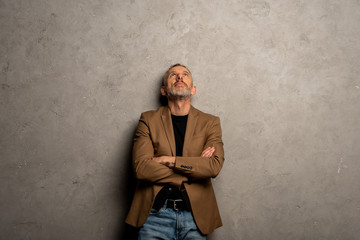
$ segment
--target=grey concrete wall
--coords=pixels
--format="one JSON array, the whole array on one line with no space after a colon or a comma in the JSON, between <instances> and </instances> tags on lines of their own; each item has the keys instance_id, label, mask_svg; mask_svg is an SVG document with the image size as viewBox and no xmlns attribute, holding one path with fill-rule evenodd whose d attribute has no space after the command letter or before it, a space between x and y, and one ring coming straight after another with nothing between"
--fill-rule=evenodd
<instances>
[{"instance_id":1,"label":"grey concrete wall","mask_svg":"<svg viewBox=\"0 0 360 240\"><path fill-rule=\"evenodd\" d=\"M247 240L272 239L347 240L360 239L360 67L360 4L358 0L341 1L324 0L264 1L258 0L218 1L62 0L0 0L0 82L0 239L125 239L126 228L123 222L132 197L134 185L130 160L131 142L140 112L158 108L160 78L169 65L178 62L188 65L192 71L198 91L193 100L194 107L221 117L226 158L222 172L214 181L224 226L210 235L208 239Z\"/></svg>"}]
</instances>

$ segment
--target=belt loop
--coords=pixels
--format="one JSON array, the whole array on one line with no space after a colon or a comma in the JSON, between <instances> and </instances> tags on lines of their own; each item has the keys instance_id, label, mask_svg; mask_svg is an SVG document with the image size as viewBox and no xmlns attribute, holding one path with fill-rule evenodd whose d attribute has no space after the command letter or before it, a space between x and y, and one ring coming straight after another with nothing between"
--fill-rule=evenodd
<instances>
[{"instance_id":1,"label":"belt loop","mask_svg":"<svg viewBox=\"0 0 360 240\"><path fill-rule=\"evenodd\" d=\"M163 208L167 208L168 200L167 198L164 203Z\"/></svg>"}]
</instances>

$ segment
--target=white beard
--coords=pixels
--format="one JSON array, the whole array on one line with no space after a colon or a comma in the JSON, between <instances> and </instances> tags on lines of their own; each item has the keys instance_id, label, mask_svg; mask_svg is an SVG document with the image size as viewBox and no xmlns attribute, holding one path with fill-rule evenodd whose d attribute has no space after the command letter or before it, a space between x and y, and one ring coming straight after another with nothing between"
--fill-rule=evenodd
<instances>
[{"instance_id":1,"label":"white beard","mask_svg":"<svg viewBox=\"0 0 360 240\"><path fill-rule=\"evenodd\" d=\"M190 97L191 95L191 88L189 88L182 90L175 90L171 88L166 88L166 92L168 97L173 100L184 100Z\"/></svg>"}]
</instances>

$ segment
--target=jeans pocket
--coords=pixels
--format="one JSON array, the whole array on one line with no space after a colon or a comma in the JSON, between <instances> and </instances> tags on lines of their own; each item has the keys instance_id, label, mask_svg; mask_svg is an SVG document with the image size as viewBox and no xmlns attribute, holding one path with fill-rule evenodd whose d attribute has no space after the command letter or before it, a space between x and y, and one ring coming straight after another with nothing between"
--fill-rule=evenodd
<instances>
[{"instance_id":1,"label":"jeans pocket","mask_svg":"<svg viewBox=\"0 0 360 240\"><path fill-rule=\"evenodd\" d=\"M157 215L166 210L166 205L165 205L159 209L152 208L150 212L150 215Z\"/></svg>"}]
</instances>

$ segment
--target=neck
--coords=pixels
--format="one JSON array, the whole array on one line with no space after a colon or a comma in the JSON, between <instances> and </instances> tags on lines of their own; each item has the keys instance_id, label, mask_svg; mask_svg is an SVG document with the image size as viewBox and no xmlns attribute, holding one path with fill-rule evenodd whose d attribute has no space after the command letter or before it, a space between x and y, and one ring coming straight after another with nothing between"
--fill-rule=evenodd
<instances>
[{"instance_id":1,"label":"neck","mask_svg":"<svg viewBox=\"0 0 360 240\"><path fill-rule=\"evenodd\" d=\"M170 109L172 115L179 116L184 116L188 114L190 110L191 105L190 102L190 97L184 100L174 100L168 99L168 105Z\"/></svg>"}]
</instances>

